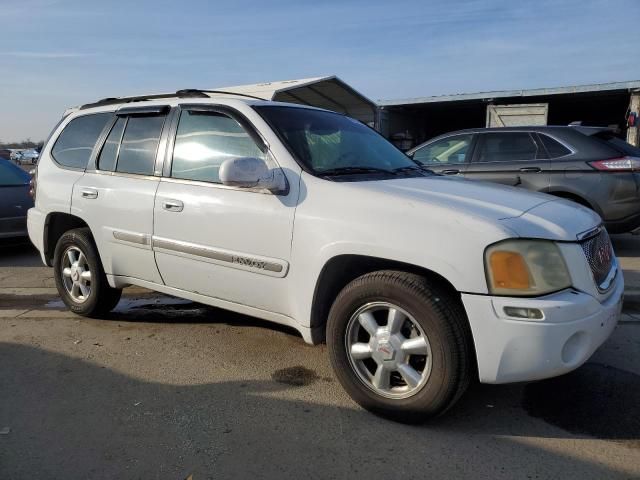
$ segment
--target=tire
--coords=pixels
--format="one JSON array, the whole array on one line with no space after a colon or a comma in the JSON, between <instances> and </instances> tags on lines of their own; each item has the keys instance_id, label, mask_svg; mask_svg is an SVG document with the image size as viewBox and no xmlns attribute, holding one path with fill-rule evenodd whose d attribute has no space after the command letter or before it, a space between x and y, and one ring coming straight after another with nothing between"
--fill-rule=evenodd
<instances>
[{"instance_id":1,"label":"tire","mask_svg":"<svg viewBox=\"0 0 640 480\"><path fill-rule=\"evenodd\" d=\"M344 389L361 406L374 413L404 423L419 423L443 413L457 401L469 385L475 363L470 329L461 301L446 290L437 287L421 276L399 271L378 271L361 276L350 283L339 293L330 310L327 325L327 344L333 369ZM398 331L390 321L384 326L388 306L409 320L397 320L402 327L402 335L394 334L387 338L384 328ZM417 338L421 352L429 352L425 355L407 356L404 345L399 349L397 344L424 334L426 340ZM386 380L380 380L378 385L390 385L387 390L377 388L374 383L382 363L387 368L392 368L396 360L399 369ZM348 353L353 343L369 349L364 355L373 354L379 358L356 360ZM360 319L370 313L376 321L375 327L364 328ZM421 377L419 383L414 373L406 375L406 365L400 365L404 359ZM358 336L365 335L364 340L352 339L355 331ZM368 331L377 331L375 339ZM393 359L379 357L393 355ZM412 386L406 378L412 379ZM395 348L387 348L395 343Z\"/></svg>"},{"instance_id":2,"label":"tire","mask_svg":"<svg viewBox=\"0 0 640 480\"><path fill-rule=\"evenodd\" d=\"M120 299L122 290L110 287L103 269L101 261L91 234L89 228L78 228L64 233L57 242L54 254L54 275L57 289L65 305L74 313L88 317L98 318L108 313L116 306ZM80 282L84 283L84 291L81 287L69 289L69 285L75 283L75 277ZM78 260L77 265L84 265L84 267L73 269L71 258ZM89 271L89 277L82 273ZM70 252L73 257L68 257ZM84 260L80 255L84 255Z\"/></svg>"}]
</instances>

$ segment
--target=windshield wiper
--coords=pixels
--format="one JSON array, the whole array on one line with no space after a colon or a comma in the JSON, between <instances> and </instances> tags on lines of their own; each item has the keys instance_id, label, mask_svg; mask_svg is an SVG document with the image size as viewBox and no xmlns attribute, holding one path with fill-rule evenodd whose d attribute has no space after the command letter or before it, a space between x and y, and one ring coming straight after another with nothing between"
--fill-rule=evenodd
<instances>
[{"instance_id":1,"label":"windshield wiper","mask_svg":"<svg viewBox=\"0 0 640 480\"><path fill-rule=\"evenodd\" d=\"M401 167L393 169L393 172L396 173L415 172L413 171L421 172L427 174L433 174L434 172L424 166L420 165L411 165L409 166Z\"/></svg>"},{"instance_id":2,"label":"windshield wiper","mask_svg":"<svg viewBox=\"0 0 640 480\"><path fill-rule=\"evenodd\" d=\"M396 175L395 171L378 168L374 167L358 166L351 166L347 167L339 167L320 171L316 172L320 175L327 176L349 175L354 174L379 173L383 173L389 175Z\"/></svg>"}]
</instances>

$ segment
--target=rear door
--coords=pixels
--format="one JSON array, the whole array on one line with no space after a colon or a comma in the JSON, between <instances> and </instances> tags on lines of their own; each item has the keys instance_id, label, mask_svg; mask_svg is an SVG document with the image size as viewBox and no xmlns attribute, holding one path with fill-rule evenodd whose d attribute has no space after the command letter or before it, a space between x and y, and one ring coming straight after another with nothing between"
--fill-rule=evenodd
<instances>
[{"instance_id":1,"label":"rear door","mask_svg":"<svg viewBox=\"0 0 640 480\"><path fill-rule=\"evenodd\" d=\"M411 156L416 161L437 173L448 175L464 175L471 154L473 142L473 134L457 134L436 140L423 146L414 151Z\"/></svg>"},{"instance_id":2,"label":"rear door","mask_svg":"<svg viewBox=\"0 0 640 480\"><path fill-rule=\"evenodd\" d=\"M153 212L155 195L159 184L163 154L165 150L168 106L120 109L108 128L108 134L99 152L91 161L84 176L73 187L72 212L84 219L91 229L97 244L106 273L115 275L131 277L156 283L162 283L151 246L151 238L153 231Z\"/></svg>"},{"instance_id":3,"label":"rear door","mask_svg":"<svg viewBox=\"0 0 640 480\"><path fill-rule=\"evenodd\" d=\"M488 181L513 186L517 186L536 191L548 191L550 179L550 161L546 152L539 143L536 134L525 131L507 131L505 132L478 132L472 160L466 171L466 176L471 179Z\"/></svg>"}]
</instances>

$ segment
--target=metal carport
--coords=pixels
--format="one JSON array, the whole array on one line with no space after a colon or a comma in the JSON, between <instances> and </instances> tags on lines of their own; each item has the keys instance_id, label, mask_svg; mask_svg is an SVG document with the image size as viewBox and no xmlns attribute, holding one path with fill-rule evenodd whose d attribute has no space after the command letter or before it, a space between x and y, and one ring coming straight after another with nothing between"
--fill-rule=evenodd
<instances>
[{"instance_id":1,"label":"metal carport","mask_svg":"<svg viewBox=\"0 0 640 480\"><path fill-rule=\"evenodd\" d=\"M488 118L487 109L491 106L506 106L533 107L540 104L548 104L548 118L545 123L552 125L565 125L575 121L582 121L584 125L603 126L615 125L631 144L640 145L637 121L635 126L627 126L627 119L630 112L638 113L640 109L640 80L550 88L470 93L378 101L381 111L379 116L380 128L383 134L390 137L397 133L406 132L416 144L443 133L468 128L486 127Z\"/></svg>"},{"instance_id":2,"label":"metal carport","mask_svg":"<svg viewBox=\"0 0 640 480\"><path fill-rule=\"evenodd\" d=\"M308 105L335 111L346 114L363 122L373 127L377 127L377 105L362 94L335 76L322 77L280 81L216 88L215 90L246 94L269 100Z\"/></svg>"}]
</instances>

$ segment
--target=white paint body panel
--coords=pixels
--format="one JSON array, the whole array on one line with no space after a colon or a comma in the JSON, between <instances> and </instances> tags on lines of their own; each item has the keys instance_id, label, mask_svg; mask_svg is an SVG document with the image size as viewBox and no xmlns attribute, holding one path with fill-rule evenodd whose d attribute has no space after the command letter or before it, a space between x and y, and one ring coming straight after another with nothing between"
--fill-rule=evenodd
<instances>
[{"instance_id":1,"label":"white paint body panel","mask_svg":"<svg viewBox=\"0 0 640 480\"><path fill-rule=\"evenodd\" d=\"M283 265L282 276L286 275L289 263L297 187L286 196L282 196L215 187L165 181L161 181L156 199L154 214L155 218L154 237L195 244L202 247L232 252L238 256L263 259ZM166 285L173 287L278 313L288 313L286 306L286 282L281 278L258 269L244 268L240 265L185 253L156 248L156 258L158 267ZM162 205L165 200L177 200L185 204L182 212L173 212L165 210Z\"/></svg>"},{"instance_id":2,"label":"white paint body panel","mask_svg":"<svg viewBox=\"0 0 640 480\"><path fill-rule=\"evenodd\" d=\"M559 374L579 365L605 340L616 321L624 284L620 275L611 291L601 295L594 286L583 252L575 242L579 234L601 223L594 212L556 198L519 189L444 177L412 178L358 182L334 182L304 173L283 144L251 106L255 102L224 96L208 99L184 100L180 102L226 104L243 113L262 135L290 185L286 196L165 179L63 171L43 155L35 210L29 212L29 235L40 250L47 212L71 212L90 225L110 282L115 286L135 284L298 328L307 342L312 340L311 313L318 280L328 261L342 255L361 255L400 262L430 270L445 278L461 294L473 334L481 378L485 382L519 381ZM535 299L510 299L489 296L484 268L484 250L493 243L513 237L540 238L558 241L573 282L573 290ZM531 305L546 312L543 322L517 321L501 316L501 307ZM567 361L562 359L566 340L583 331L586 346ZM114 229L128 235L149 238L149 244L137 244L113 237ZM169 212L161 206L164 200L180 200L184 210ZM84 186L98 189L98 199L86 200L78 194ZM265 271L245 259L284 267L280 270ZM178 242L185 251L168 250L166 241ZM144 102L176 105L178 100ZM166 152L158 152L159 162Z\"/></svg>"}]
</instances>

